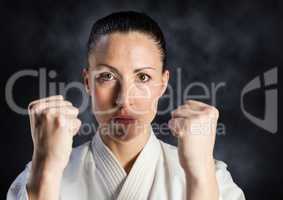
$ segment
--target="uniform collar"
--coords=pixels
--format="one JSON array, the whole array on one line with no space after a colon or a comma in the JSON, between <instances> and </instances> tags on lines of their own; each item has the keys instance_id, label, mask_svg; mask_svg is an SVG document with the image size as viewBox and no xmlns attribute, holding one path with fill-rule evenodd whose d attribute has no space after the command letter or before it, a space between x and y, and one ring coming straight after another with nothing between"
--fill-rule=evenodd
<instances>
[{"instance_id":1,"label":"uniform collar","mask_svg":"<svg viewBox=\"0 0 283 200\"><path fill-rule=\"evenodd\" d=\"M160 156L161 149L159 140L158 140L153 131L152 126L150 126L150 135L148 140L139 155L131 169L130 174L129 172L128 176L124 169L116 158L112 152L103 142L99 133L97 132L93 138L92 143L92 148L96 167L99 172L102 176L108 187L107 189L114 195L120 193L121 198L125 198L124 194L127 187L131 187L132 192L132 196L130 194L129 198L135 195L138 191L138 188L134 189L132 185L138 186L142 183L147 174L149 175L156 165L157 161ZM118 187L121 189L117 191Z\"/></svg>"}]
</instances>

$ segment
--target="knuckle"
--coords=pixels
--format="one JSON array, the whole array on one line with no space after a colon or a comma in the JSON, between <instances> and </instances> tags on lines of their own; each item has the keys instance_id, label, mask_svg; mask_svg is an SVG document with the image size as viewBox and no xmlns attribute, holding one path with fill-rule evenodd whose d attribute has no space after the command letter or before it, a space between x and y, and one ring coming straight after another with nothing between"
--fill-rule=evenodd
<instances>
[{"instance_id":1,"label":"knuckle","mask_svg":"<svg viewBox=\"0 0 283 200\"><path fill-rule=\"evenodd\" d=\"M211 113L215 111L214 110L212 106L207 106L205 109L205 110L207 113Z\"/></svg>"},{"instance_id":2,"label":"knuckle","mask_svg":"<svg viewBox=\"0 0 283 200\"><path fill-rule=\"evenodd\" d=\"M76 114L80 113L79 112L79 109L75 107L73 107Z\"/></svg>"},{"instance_id":3,"label":"knuckle","mask_svg":"<svg viewBox=\"0 0 283 200\"><path fill-rule=\"evenodd\" d=\"M68 105L73 105L72 102L65 100L63 101Z\"/></svg>"},{"instance_id":4,"label":"knuckle","mask_svg":"<svg viewBox=\"0 0 283 200\"><path fill-rule=\"evenodd\" d=\"M50 121L51 119L51 113L50 109L47 109L45 110L40 114L41 118L47 121Z\"/></svg>"},{"instance_id":5,"label":"knuckle","mask_svg":"<svg viewBox=\"0 0 283 200\"><path fill-rule=\"evenodd\" d=\"M191 100L186 100L185 103L189 105L194 101Z\"/></svg>"},{"instance_id":6,"label":"knuckle","mask_svg":"<svg viewBox=\"0 0 283 200\"><path fill-rule=\"evenodd\" d=\"M81 126L82 123L81 120L77 119L77 125L80 126Z\"/></svg>"},{"instance_id":7,"label":"knuckle","mask_svg":"<svg viewBox=\"0 0 283 200\"><path fill-rule=\"evenodd\" d=\"M38 104L41 103L39 102L45 100L43 99L37 99L33 101L31 101L28 105L28 109L32 109L33 108Z\"/></svg>"},{"instance_id":8,"label":"knuckle","mask_svg":"<svg viewBox=\"0 0 283 200\"><path fill-rule=\"evenodd\" d=\"M30 108L29 107L28 112L31 116L31 114L35 114L35 110L33 106L32 108Z\"/></svg>"},{"instance_id":9,"label":"knuckle","mask_svg":"<svg viewBox=\"0 0 283 200\"><path fill-rule=\"evenodd\" d=\"M206 107L208 108L206 109L207 113L209 116L214 116L212 117L218 118L219 116L219 111L216 107L212 106L208 106L210 107Z\"/></svg>"},{"instance_id":10,"label":"knuckle","mask_svg":"<svg viewBox=\"0 0 283 200\"><path fill-rule=\"evenodd\" d=\"M192 122L196 122L202 119L202 114L196 114L192 116L191 120Z\"/></svg>"},{"instance_id":11,"label":"knuckle","mask_svg":"<svg viewBox=\"0 0 283 200\"><path fill-rule=\"evenodd\" d=\"M34 102L32 102L28 104L28 110L32 110L34 106Z\"/></svg>"},{"instance_id":12,"label":"knuckle","mask_svg":"<svg viewBox=\"0 0 283 200\"><path fill-rule=\"evenodd\" d=\"M38 111L39 107L40 106L36 104L32 106L31 111L36 113Z\"/></svg>"},{"instance_id":13,"label":"knuckle","mask_svg":"<svg viewBox=\"0 0 283 200\"><path fill-rule=\"evenodd\" d=\"M219 116L220 114L218 109L215 109L215 117L218 118L219 118Z\"/></svg>"},{"instance_id":14,"label":"knuckle","mask_svg":"<svg viewBox=\"0 0 283 200\"><path fill-rule=\"evenodd\" d=\"M36 111L36 112L40 112L39 111L46 108L46 104L44 103L39 103L35 105L34 108Z\"/></svg>"},{"instance_id":15,"label":"knuckle","mask_svg":"<svg viewBox=\"0 0 283 200\"><path fill-rule=\"evenodd\" d=\"M35 106L40 99L36 99L38 100L31 101L28 105L28 108L31 109Z\"/></svg>"},{"instance_id":16,"label":"knuckle","mask_svg":"<svg viewBox=\"0 0 283 200\"><path fill-rule=\"evenodd\" d=\"M65 123L64 122L65 120L63 115L61 114L57 114L55 118L55 123L57 127L61 127L64 126Z\"/></svg>"},{"instance_id":17,"label":"knuckle","mask_svg":"<svg viewBox=\"0 0 283 200\"><path fill-rule=\"evenodd\" d=\"M49 109L49 108L45 110L45 112L48 118L52 118L51 117L55 112L55 110L53 109Z\"/></svg>"},{"instance_id":18,"label":"knuckle","mask_svg":"<svg viewBox=\"0 0 283 200\"><path fill-rule=\"evenodd\" d=\"M195 100L190 99L186 101L189 103L191 103L195 101Z\"/></svg>"},{"instance_id":19,"label":"knuckle","mask_svg":"<svg viewBox=\"0 0 283 200\"><path fill-rule=\"evenodd\" d=\"M212 106L211 107L212 111L215 115L219 115L219 111L216 107Z\"/></svg>"},{"instance_id":20,"label":"knuckle","mask_svg":"<svg viewBox=\"0 0 283 200\"><path fill-rule=\"evenodd\" d=\"M213 107L213 109L215 113L219 113L219 110L215 107Z\"/></svg>"}]
</instances>

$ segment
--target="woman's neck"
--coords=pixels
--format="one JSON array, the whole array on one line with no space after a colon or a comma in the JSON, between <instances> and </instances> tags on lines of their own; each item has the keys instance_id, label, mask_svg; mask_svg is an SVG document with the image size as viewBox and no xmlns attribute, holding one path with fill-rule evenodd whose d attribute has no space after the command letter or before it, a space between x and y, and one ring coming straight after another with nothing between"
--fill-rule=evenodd
<instances>
[{"instance_id":1,"label":"woman's neck","mask_svg":"<svg viewBox=\"0 0 283 200\"><path fill-rule=\"evenodd\" d=\"M139 154L140 153L147 142L150 136L150 127L146 128L145 128L143 133L139 133L133 138L128 141L121 140L112 138L108 135L101 135L101 138L103 142L112 152L126 172L128 174L130 171L133 165Z\"/></svg>"}]
</instances>

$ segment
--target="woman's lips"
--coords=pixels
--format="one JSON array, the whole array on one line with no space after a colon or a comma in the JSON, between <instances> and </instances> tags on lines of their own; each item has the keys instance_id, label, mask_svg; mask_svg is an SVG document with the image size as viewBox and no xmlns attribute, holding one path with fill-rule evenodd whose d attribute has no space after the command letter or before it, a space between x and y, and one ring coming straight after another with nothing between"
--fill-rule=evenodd
<instances>
[{"instance_id":1,"label":"woman's lips","mask_svg":"<svg viewBox=\"0 0 283 200\"><path fill-rule=\"evenodd\" d=\"M136 120L133 118L121 118L117 117L113 119L114 123L115 123L130 124L135 123Z\"/></svg>"}]
</instances>

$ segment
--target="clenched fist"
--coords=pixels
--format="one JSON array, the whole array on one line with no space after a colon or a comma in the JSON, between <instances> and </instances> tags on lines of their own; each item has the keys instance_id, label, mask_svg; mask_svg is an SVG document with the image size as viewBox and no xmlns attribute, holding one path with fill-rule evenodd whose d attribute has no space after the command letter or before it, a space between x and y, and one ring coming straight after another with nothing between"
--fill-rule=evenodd
<instances>
[{"instance_id":1,"label":"clenched fist","mask_svg":"<svg viewBox=\"0 0 283 200\"><path fill-rule=\"evenodd\" d=\"M178 137L178 150L180 162L186 173L192 178L205 178L209 171L213 170L214 165L213 152L215 141L217 121L219 116L218 110L214 107L198 101L193 100L189 100L185 102L185 104L180 106L175 110L171 113L172 117L168 123L169 128L173 134Z\"/></svg>"},{"instance_id":2,"label":"clenched fist","mask_svg":"<svg viewBox=\"0 0 283 200\"><path fill-rule=\"evenodd\" d=\"M50 181L53 177L53 185L60 182L59 178L62 174L68 162L72 148L73 137L78 131L82 122L77 118L79 110L76 108L69 102L63 99L63 96L59 95L60 96L54 96L34 101L29 104L28 109L30 120L31 131L34 148L32 162L32 168L28 186L29 186L30 197L37 198L40 193L40 187L45 180Z\"/></svg>"},{"instance_id":3,"label":"clenched fist","mask_svg":"<svg viewBox=\"0 0 283 200\"><path fill-rule=\"evenodd\" d=\"M79 112L70 102L64 100L62 96L51 96L51 97L43 99L38 100L30 103L28 108L30 116L30 120L32 137L34 146L34 156L38 157L42 160L43 159L47 162L51 162L57 166L63 168L67 165L70 153L72 149L72 139L79 129L81 123L77 116Z\"/></svg>"}]
</instances>

